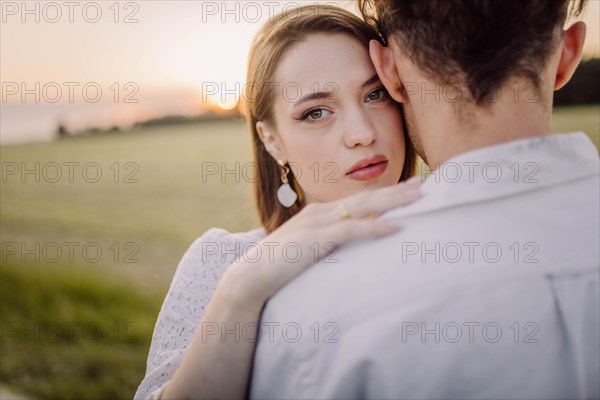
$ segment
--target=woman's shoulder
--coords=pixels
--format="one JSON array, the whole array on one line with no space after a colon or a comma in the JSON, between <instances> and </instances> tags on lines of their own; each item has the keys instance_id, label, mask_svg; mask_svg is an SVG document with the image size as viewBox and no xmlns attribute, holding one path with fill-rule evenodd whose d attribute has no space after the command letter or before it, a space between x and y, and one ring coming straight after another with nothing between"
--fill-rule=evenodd
<instances>
[{"instance_id":1,"label":"woman's shoulder","mask_svg":"<svg viewBox=\"0 0 600 400\"><path fill-rule=\"evenodd\" d=\"M186 304L193 300L203 304L207 302L214 291L218 282L227 268L239 257L244 255L248 248L248 244L256 243L264 237L265 233L264 229L255 229L250 231L233 233L221 228L211 228L192 243L181 259L174 274L166 301L172 299L186 299Z\"/></svg>"},{"instance_id":2,"label":"woman's shoulder","mask_svg":"<svg viewBox=\"0 0 600 400\"><path fill-rule=\"evenodd\" d=\"M258 228L247 231L237 232L230 232L222 228L217 227L213 227L206 231L199 239L205 236L212 237L216 237L233 240L240 241L253 241L257 239L260 240L266 236L264 228Z\"/></svg>"},{"instance_id":3,"label":"woman's shoulder","mask_svg":"<svg viewBox=\"0 0 600 400\"><path fill-rule=\"evenodd\" d=\"M230 232L225 229L217 227L212 227L203 234L194 240L191 247L195 247L203 242L219 240L219 241L242 242L248 242L248 243L262 240L266 235L264 228L257 228L252 230L240 232Z\"/></svg>"},{"instance_id":4,"label":"woman's shoulder","mask_svg":"<svg viewBox=\"0 0 600 400\"><path fill-rule=\"evenodd\" d=\"M239 232L230 232L225 229L217 227L212 227L199 237L194 240L187 251L188 255L201 254L205 257L210 256L221 255L225 253L232 254L238 250L240 251L249 244L256 243L263 239L266 235L264 228L258 228L247 231Z\"/></svg>"}]
</instances>

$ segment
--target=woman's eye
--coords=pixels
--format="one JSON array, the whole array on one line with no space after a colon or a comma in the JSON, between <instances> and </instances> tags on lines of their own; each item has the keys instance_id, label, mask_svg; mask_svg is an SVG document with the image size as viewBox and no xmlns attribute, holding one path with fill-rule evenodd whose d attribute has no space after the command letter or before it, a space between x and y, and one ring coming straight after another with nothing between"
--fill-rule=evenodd
<instances>
[{"instance_id":1,"label":"woman's eye","mask_svg":"<svg viewBox=\"0 0 600 400\"><path fill-rule=\"evenodd\" d=\"M315 109L309 110L302 115L301 119L302 121L307 120L313 122L321 119L325 116L328 111L320 108Z\"/></svg>"},{"instance_id":2,"label":"woman's eye","mask_svg":"<svg viewBox=\"0 0 600 400\"><path fill-rule=\"evenodd\" d=\"M381 88L376 89L367 95L367 99L370 101L375 101L385 99L389 96L385 88L381 87Z\"/></svg>"},{"instance_id":3,"label":"woman's eye","mask_svg":"<svg viewBox=\"0 0 600 400\"><path fill-rule=\"evenodd\" d=\"M316 119L317 119L321 118L323 114L322 110L318 109L319 110L315 110L309 113L309 118Z\"/></svg>"}]
</instances>

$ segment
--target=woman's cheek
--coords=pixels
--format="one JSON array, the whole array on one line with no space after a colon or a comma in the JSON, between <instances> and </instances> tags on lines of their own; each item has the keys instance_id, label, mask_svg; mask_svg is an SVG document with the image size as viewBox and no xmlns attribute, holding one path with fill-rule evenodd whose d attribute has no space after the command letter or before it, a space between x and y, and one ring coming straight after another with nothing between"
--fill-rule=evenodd
<instances>
[{"instance_id":1,"label":"woman's cheek","mask_svg":"<svg viewBox=\"0 0 600 400\"><path fill-rule=\"evenodd\" d=\"M390 143L399 143L403 144L404 140L404 134L402 117L399 110L394 107L385 109L374 120L377 125L377 132L385 137L385 140Z\"/></svg>"},{"instance_id":2,"label":"woman's cheek","mask_svg":"<svg viewBox=\"0 0 600 400\"><path fill-rule=\"evenodd\" d=\"M392 144L392 154L394 158L400 174L401 175L403 170L405 166L404 164L406 159L406 138L403 126L402 116L398 116L395 120L394 125L390 127L390 131L391 135L390 140Z\"/></svg>"},{"instance_id":3,"label":"woman's cheek","mask_svg":"<svg viewBox=\"0 0 600 400\"><path fill-rule=\"evenodd\" d=\"M314 201L324 202L334 200L338 198L341 190L340 185L342 181L341 177L343 168L336 159L331 155L339 153L328 147L326 143L317 143L312 142L305 148L299 143L295 150L306 150L297 153L290 157L293 172L296 179L300 185L307 199Z\"/></svg>"},{"instance_id":4,"label":"woman's cheek","mask_svg":"<svg viewBox=\"0 0 600 400\"><path fill-rule=\"evenodd\" d=\"M402 115L400 111L396 105L390 104L388 106L383 108L379 110L378 117L376 120L385 125L391 131L396 131L401 134L403 133L402 128Z\"/></svg>"},{"instance_id":5,"label":"woman's cheek","mask_svg":"<svg viewBox=\"0 0 600 400\"><path fill-rule=\"evenodd\" d=\"M309 163L298 164L296 178L304 193L306 198L312 201L330 201L335 191L334 189L335 179L328 179L327 175L323 170L323 166L321 161L314 160Z\"/></svg>"}]
</instances>

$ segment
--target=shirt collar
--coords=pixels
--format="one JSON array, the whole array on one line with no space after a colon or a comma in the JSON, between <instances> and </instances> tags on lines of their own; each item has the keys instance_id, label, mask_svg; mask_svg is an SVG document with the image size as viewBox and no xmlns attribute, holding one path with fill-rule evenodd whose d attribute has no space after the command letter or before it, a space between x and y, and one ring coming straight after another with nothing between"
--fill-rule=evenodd
<instances>
[{"instance_id":1,"label":"shirt collar","mask_svg":"<svg viewBox=\"0 0 600 400\"><path fill-rule=\"evenodd\" d=\"M388 219L411 215L514 195L585 178L599 174L600 167L597 149L589 138L582 132L565 134L555 134L507 142L462 153L441 164L434 172L420 175L426 180L421 186L422 198L412 204L390 210L382 215L381 219Z\"/></svg>"}]
</instances>

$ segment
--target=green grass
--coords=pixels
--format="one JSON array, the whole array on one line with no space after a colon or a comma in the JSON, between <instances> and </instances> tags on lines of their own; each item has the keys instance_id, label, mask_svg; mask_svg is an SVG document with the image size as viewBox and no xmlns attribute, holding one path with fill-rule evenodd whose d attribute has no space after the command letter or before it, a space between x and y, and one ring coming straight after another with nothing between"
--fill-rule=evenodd
<instances>
[{"instance_id":1,"label":"green grass","mask_svg":"<svg viewBox=\"0 0 600 400\"><path fill-rule=\"evenodd\" d=\"M0 319L3 325L0 365L0 381L39 398L131 398L145 371L145 363L155 320L174 271L185 250L194 239L211 227L218 226L233 231L243 231L259 226L251 195L251 184L242 175L210 176L203 183L202 174L203 163L212 162L240 172L251 159L250 141L241 121L225 121L211 123L149 128L133 133L67 139L52 143L0 147L1 163L25 163L30 169L35 163L96 162L101 166L103 177L98 183L87 183L76 173L73 184L64 179L56 183L33 181L33 176L8 176L0 191L0 232L2 244L11 242L31 248L36 242L42 245L52 242L98 243L105 253L97 263L88 262L76 251L73 262L63 257L55 263L9 254L0 249ZM103 333L102 339L94 343L84 340L81 334L54 343L6 330L22 323L30 328L36 324L66 323L99 324ZM558 132L585 131L600 147L600 105L555 110L553 128ZM136 262L125 263L123 253L115 260L109 248L115 242L121 246L130 242L137 244ZM136 164L138 183L123 183L123 173L131 171L123 168L128 161ZM120 167L119 183L114 183L114 171L108 168L117 161ZM125 342L125 335L137 326L134 342ZM119 322L119 339L114 338L114 322Z\"/></svg>"},{"instance_id":2,"label":"green grass","mask_svg":"<svg viewBox=\"0 0 600 400\"><path fill-rule=\"evenodd\" d=\"M127 264L104 260L86 267L129 278L131 284L148 288L166 289L174 268L185 250L194 239L214 225L233 231L243 231L259 225L252 200L251 183L243 178L243 167L251 161L250 141L241 122L226 121L207 124L196 124L151 128L128 134L66 139L54 143L0 147L0 154L3 164L14 163L31 169L39 162L40 167L56 163L75 162L81 165L75 169L74 182L69 183L67 167L63 167L63 178L56 183L45 181L35 182L35 175L8 175L0 193L0 235L18 243L77 241L81 243L98 242L105 249L112 243L134 242L139 248L136 257L140 262ZM82 175L82 166L97 162L103 174L98 183L88 183ZM209 163L216 163L219 169L223 166L234 171L238 165L239 174L207 176L203 183L202 171ZM139 183L124 183L125 174L135 170L124 166L132 162L138 171L131 177ZM116 162L121 173L116 184L114 168Z\"/></svg>"},{"instance_id":3,"label":"green grass","mask_svg":"<svg viewBox=\"0 0 600 400\"><path fill-rule=\"evenodd\" d=\"M227 163L228 168L251 161L250 144L242 122L229 122L154 128L128 134L66 139L50 144L32 144L0 147L2 163L25 163L31 169L37 161L42 165L53 162L99 163L106 178L90 184L76 174L72 184L66 178L56 183L36 182L34 175L5 177L0 194L0 233L3 246L8 242L31 249L38 243L42 247L52 242L59 244L65 253L55 264L41 257L38 263L33 257L1 251L1 320L5 329L24 322L29 329L36 324L70 322L99 324L104 334L102 340L96 343L83 340L51 342L26 335L22 341L19 334L2 335L0 382L40 398L130 398L143 377L152 332L159 309L176 267L184 252L194 239L215 225L235 232L258 226L253 204L250 183L235 176L201 178L203 162ZM116 183L109 167L117 161L122 167L128 162L136 162L138 183ZM116 242L123 249L124 244L134 242L139 250L134 256L135 263L125 263L123 251L115 261L109 246ZM85 243L97 243L104 253L98 263L86 262L80 250ZM115 342L114 322L120 322L121 338L137 326L136 343ZM78 242L72 263L68 258L65 242Z\"/></svg>"},{"instance_id":4,"label":"green grass","mask_svg":"<svg viewBox=\"0 0 600 400\"><path fill-rule=\"evenodd\" d=\"M3 265L0 271L2 285L0 309L2 332L0 373L3 381L35 397L69 399L132 398L139 383L144 374L146 357L160 301L155 297L140 293L117 279L98 276L70 266L48 265Z\"/></svg>"},{"instance_id":5,"label":"green grass","mask_svg":"<svg viewBox=\"0 0 600 400\"><path fill-rule=\"evenodd\" d=\"M553 130L557 132L565 132L582 131L586 133L594 143L600 150L600 105L588 105L586 106L581 106L561 107L554 110L552 122Z\"/></svg>"}]
</instances>

